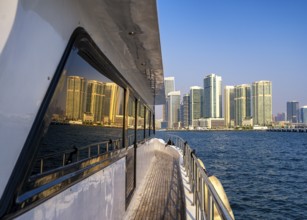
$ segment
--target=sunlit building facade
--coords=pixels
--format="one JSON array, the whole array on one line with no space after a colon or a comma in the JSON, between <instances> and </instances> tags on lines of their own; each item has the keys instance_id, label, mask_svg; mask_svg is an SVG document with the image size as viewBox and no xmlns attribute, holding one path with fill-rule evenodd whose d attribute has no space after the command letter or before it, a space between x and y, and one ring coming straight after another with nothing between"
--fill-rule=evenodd
<instances>
[{"instance_id":1,"label":"sunlit building facade","mask_svg":"<svg viewBox=\"0 0 307 220\"><path fill-rule=\"evenodd\" d=\"M179 117L180 107L180 100L181 96L180 95L180 91L174 91L168 93L168 111L169 109L168 118L168 128L172 129L177 128L178 128Z\"/></svg>"},{"instance_id":2,"label":"sunlit building facade","mask_svg":"<svg viewBox=\"0 0 307 220\"><path fill-rule=\"evenodd\" d=\"M84 77L76 76L68 76L67 79L67 86L66 107L66 115L67 119L75 121L82 120L83 120L84 107L84 103L86 91L85 85L86 87L86 81Z\"/></svg>"},{"instance_id":3,"label":"sunlit building facade","mask_svg":"<svg viewBox=\"0 0 307 220\"><path fill-rule=\"evenodd\" d=\"M207 118L222 118L222 77L215 74L210 74L204 78L203 85L204 83L204 117Z\"/></svg>"},{"instance_id":4,"label":"sunlit building facade","mask_svg":"<svg viewBox=\"0 0 307 220\"><path fill-rule=\"evenodd\" d=\"M235 95L234 99L235 101L235 125L241 127L246 119L250 119L252 115L251 114L251 86L247 84L241 84L243 85L239 85L235 86L234 91Z\"/></svg>"},{"instance_id":5,"label":"sunlit building facade","mask_svg":"<svg viewBox=\"0 0 307 220\"><path fill-rule=\"evenodd\" d=\"M165 92L166 102L165 106L164 104L162 108L163 114L163 121L168 121L168 102L167 104L168 100L168 94L171 92L175 91L175 78L173 77L165 77L164 80Z\"/></svg>"},{"instance_id":6,"label":"sunlit building facade","mask_svg":"<svg viewBox=\"0 0 307 220\"><path fill-rule=\"evenodd\" d=\"M235 100L234 86L225 86L224 93L224 110L225 126L228 128L230 128L234 126L235 112Z\"/></svg>"},{"instance_id":7,"label":"sunlit building facade","mask_svg":"<svg viewBox=\"0 0 307 220\"><path fill-rule=\"evenodd\" d=\"M124 105L123 107L124 99L124 90L115 83L109 82L105 84L105 89L104 106L109 106L109 108L104 108L104 121L106 125L110 125L115 126L119 124L122 124L123 112Z\"/></svg>"},{"instance_id":8,"label":"sunlit building facade","mask_svg":"<svg viewBox=\"0 0 307 220\"><path fill-rule=\"evenodd\" d=\"M189 94L185 94L183 97L183 102L182 100L183 109L182 107L183 114L182 121L183 125L182 126L186 128L191 124L190 117L190 96Z\"/></svg>"},{"instance_id":9,"label":"sunlit building facade","mask_svg":"<svg viewBox=\"0 0 307 220\"><path fill-rule=\"evenodd\" d=\"M252 97L253 121L254 125L265 126L271 125L272 121L272 82L270 81L257 81L252 84Z\"/></svg>"},{"instance_id":10,"label":"sunlit building facade","mask_svg":"<svg viewBox=\"0 0 307 220\"><path fill-rule=\"evenodd\" d=\"M90 113L92 115L94 124L95 123L101 123L102 121L103 114L102 109L103 111L104 84L101 82L94 80L88 80L87 85L87 93L86 98L87 96L86 103L86 113Z\"/></svg>"}]
</instances>

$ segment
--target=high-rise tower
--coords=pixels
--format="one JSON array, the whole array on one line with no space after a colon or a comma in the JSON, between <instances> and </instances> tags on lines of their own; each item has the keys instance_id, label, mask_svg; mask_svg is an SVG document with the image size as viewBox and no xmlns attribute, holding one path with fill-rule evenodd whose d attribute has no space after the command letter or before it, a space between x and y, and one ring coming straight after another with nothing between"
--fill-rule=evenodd
<instances>
[{"instance_id":1,"label":"high-rise tower","mask_svg":"<svg viewBox=\"0 0 307 220\"><path fill-rule=\"evenodd\" d=\"M193 122L193 120L199 119L202 117L203 113L203 88L198 86L193 86L191 87L190 88L190 124L194 123Z\"/></svg>"},{"instance_id":2,"label":"high-rise tower","mask_svg":"<svg viewBox=\"0 0 307 220\"><path fill-rule=\"evenodd\" d=\"M86 82L85 78L78 76L68 76L67 79L67 86L66 107L66 117L71 120L81 120L83 119L84 107L85 91L86 92L85 86Z\"/></svg>"},{"instance_id":3,"label":"high-rise tower","mask_svg":"<svg viewBox=\"0 0 307 220\"><path fill-rule=\"evenodd\" d=\"M235 99L234 86L225 86L224 93L224 110L225 126L228 128L234 126L235 112Z\"/></svg>"},{"instance_id":4,"label":"high-rise tower","mask_svg":"<svg viewBox=\"0 0 307 220\"><path fill-rule=\"evenodd\" d=\"M257 81L252 84L252 89L253 117L254 125L266 126L271 124L272 120L272 82L268 81Z\"/></svg>"},{"instance_id":5,"label":"high-rise tower","mask_svg":"<svg viewBox=\"0 0 307 220\"><path fill-rule=\"evenodd\" d=\"M287 120L292 123L298 123L299 121L299 102L295 101L288 101L287 104Z\"/></svg>"},{"instance_id":6,"label":"high-rise tower","mask_svg":"<svg viewBox=\"0 0 307 220\"><path fill-rule=\"evenodd\" d=\"M215 74L210 74L204 78L204 117L207 118L222 118L222 77Z\"/></svg>"},{"instance_id":7,"label":"high-rise tower","mask_svg":"<svg viewBox=\"0 0 307 220\"><path fill-rule=\"evenodd\" d=\"M165 77L164 80L165 91L166 103L167 104L163 105L163 121L168 121L168 94L173 91L175 91L175 78L173 77Z\"/></svg>"},{"instance_id":8,"label":"high-rise tower","mask_svg":"<svg viewBox=\"0 0 307 220\"><path fill-rule=\"evenodd\" d=\"M301 109L301 122L306 125L307 125L307 106L303 106Z\"/></svg>"},{"instance_id":9,"label":"high-rise tower","mask_svg":"<svg viewBox=\"0 0 307 220\"><path fill-rule=\"evenodd\" d=\"M101 123L102 121L103 112L102 111L103 107L104 87L103 83L95 80L89 80L87 84L87 91L86 108L86 112L91 113L93 116L94 122L97 122Z\"/></svg>"},{"instance_id":10,"label":"high-rise tower","mask_svg":"<svg viewBox=\"0 0 307 220\"><path fill-rule=\"evenodd\" d=\"M247 84L241 84L243 85L239 85L235 86L234 91L235 89L235 99L234 97L235 103L235 122L236 126L242 126L243 120L251 117L251 86Z\"/></svg>"},{"instance_id":11,"label":"high-rise tower","mask_svg":"<svg viewBox=\"0 0 307 220\"><path fill-rule=\"evenodd\" d=\"M190 96L189 94L185 94L183 97L182 106L183 104L183 117L182 119L183 127L187 128L190 124L191 126L190 117Z\"/></svg>"},{"instance_id":12,"label":"high-rise tower","mask_svg":"<svg viewBox=\"0 0 307 220\"><path fill-rule=\"evenodd\" d=\"M168 128L177 128L178 126L179 117L180 105L180 91L173 91L168 93Z\"/></svg>"}]
</instances>

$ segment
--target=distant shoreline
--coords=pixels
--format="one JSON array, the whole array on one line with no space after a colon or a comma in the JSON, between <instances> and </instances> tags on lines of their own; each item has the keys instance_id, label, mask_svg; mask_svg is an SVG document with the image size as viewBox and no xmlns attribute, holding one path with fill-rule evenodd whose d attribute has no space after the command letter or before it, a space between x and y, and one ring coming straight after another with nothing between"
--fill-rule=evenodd
<instances>
[{"instance_id":1,"label":"distant shoreline","mask_svg":"<svg viewBox=\"0 0 307 220\"><path fill-rule=\"evenodd\" d=\"M226 131L232 132L235 131L240 131L238 132L247 131L259 131L263 132L264 131L268 131L266 130L262 130L246 129L245 130L241 129L242 130L236 129L238 130L234 129L230 130L231 129L216 129L200 130L174 130L176 129L172 130L166 129L167 130L163 129L159 129L155 131L166 132L216 132L221 131L219 132Z\"/></svg>"}]
</instances>

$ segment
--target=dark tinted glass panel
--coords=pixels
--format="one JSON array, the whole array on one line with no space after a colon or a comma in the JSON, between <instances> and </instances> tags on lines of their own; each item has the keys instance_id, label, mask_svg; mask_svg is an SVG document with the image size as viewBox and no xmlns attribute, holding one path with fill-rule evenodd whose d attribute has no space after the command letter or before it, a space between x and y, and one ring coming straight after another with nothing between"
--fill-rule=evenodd
<instances>
[{"instance_id":1,"label":"dark tinted glass panel","mask_svg":"<svg viewBox=\"0 0 307 220\"><path fill-rule=\"evenodd\" d=\"M79 160L85 159L107 151L111 151L123 146L122 139L123 135L124 95L124 89L122 88L89 65L82 57L78 55L78 50L74 49L71 53L65 66L60 80L46 114L45 121L49 126L40 143L40 147L39 158L44 157L44 163L36 166L34 173L38 172L38 169L45 171ZM47 156L51 154L55 155Z\"/></svg>"},{"instance_id":2,"label":"dark tinted glass panel","mask_svg":"<svg viewBox=\"0 0 307 220\"><path fill-rule=\"evenodd\" d=\"M136 101L135 103L135 98L130 96L128 102L128 106L127 111L128 109L128 146L130 146L134 143L135 139L135 118L136 114L135 111L135 107Z\"/></svg>"},{"instance_id":3,"label":"dark tinted glass panel","mask_svg":"<svg viewBox=\"0 0 307 220\"><path fill-rule=\"evenodd\" d=\"M155 123L154 118L154 114L151 114L151 120L150 127L151 133L149 134L153 135L154 133L154 121Z\"/></svg>"},{"instance_id":4,"label":"dark tinted glass panel","mask_svg":"<svg viewBox=\"0 0 307 220\"><path fill-rule=\"evenodd\" d=\"M146 118L145 122L146 120L145 129L145 136L148 137L150 136L150 112L146 107Z\"/></svg>"},{"instance_id":5,"label":"dark tinted glass panel","mask_svg":"<svg viewBox=\"0 0 307 220\"><path fill-rule=\"evenodd\" d=\"M138 141L142 141L144 138L144 128L145 130L144 126L145 120L144 122L145 118L145 108L143 104L138 102L138 115L137 132L137 139Z\"/></svg>"}]
</instances>

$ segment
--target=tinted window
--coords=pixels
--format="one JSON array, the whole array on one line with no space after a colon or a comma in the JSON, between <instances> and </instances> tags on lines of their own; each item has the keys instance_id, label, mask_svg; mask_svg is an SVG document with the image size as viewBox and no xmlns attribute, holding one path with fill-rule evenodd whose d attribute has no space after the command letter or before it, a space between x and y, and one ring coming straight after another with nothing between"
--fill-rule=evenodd
<instances>
[{"instance_id":1,"label":"tinted window","mask_svg":"<svg viewBox=\"0 0 307 220\"><path fill-rule=\"evenodd\" d=\"M144 131L145 115L145 108L143 104L139 102L138 103L138 116L137 133L137 139L138 141L142 141L144 138Z\"/></svg>"},{"instance_id":2,"label":"tinted window","mask_svg":"<svg viewBox=\"0 0 307 220\"><path fill-rule=\"evenodd\" d=\"M150 136L150 112L146 107L146 118L145 122L146 120L145 131L145 136L148 137Z\"/></svg>"},{"instance_id":3,"label":"tinted window","mask_svg":"<svg viewBox=\"0 0 307 220\"><path fill-rule=\"evenodd\" d=\"M124 93L124 89L112 81L96 70L78 55L78 50L74 49L71 53L69 57L45 117L45 122L49 125L40 143L40 148L39 157L45 157L49 154L59 154L52 157L44 158L43 171L57 167L65 163L69 163L73 160L80 160L102 152L107 150L113 150L123 146L122 137L123 137ZM63 156L63 152L72 150L79 154ZM92 149L88 152L89 146L99 146Z\"/></svg>"},{"instance_id":4,"label":"tinted window","mask_svg":"<svg viewBox=\"0 0 307 220\"><path fill-rule=\"evenodd\" d=\"M135 115L136 117L135 109L136 111L135 107L136 101L135 103L135 98L130 96L128 102L128 109L127 107L128 114L128 146L130 146L134 143L135 139Z\"/></svg>"}]
</instances>

